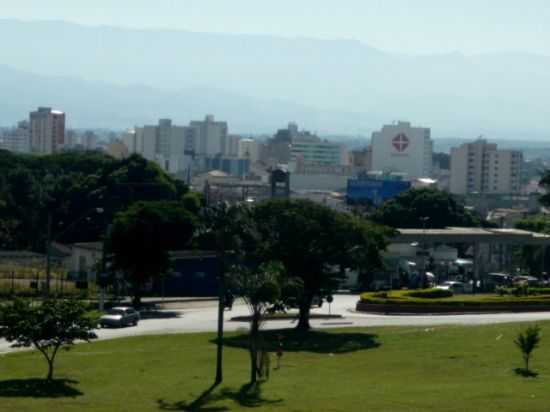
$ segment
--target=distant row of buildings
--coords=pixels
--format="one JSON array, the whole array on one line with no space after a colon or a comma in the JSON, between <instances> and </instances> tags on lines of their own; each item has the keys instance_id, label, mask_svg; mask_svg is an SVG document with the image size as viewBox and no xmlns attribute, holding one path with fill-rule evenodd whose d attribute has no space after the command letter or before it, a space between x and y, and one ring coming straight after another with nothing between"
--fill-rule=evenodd
<instances>
[{"instance_id":1,"label":"distant row of buildings","mask_svg":"<svg viewBox=\"0 0 550 412\"><path fill-rule=\"evenodd\" d=\"M499 150L496 145L480 139L452 149L450 155L450 169L434 168L431 129L422 127L414 127L408 122L395 122L372 133L370 145L361 149L349 150L345 145L319 137L313 133L300 129L296 123L291 123L266 140L252 139L230 134L227 122L217 120L210 114L201 121L192 121L186 126L175 125L170 119L160 119L157 125L137 126L125 132L107 146L107 151L118 158L137 152L150 161L154 161L169 173L189 179L195 175L217 169L240 180L284 164L292 176L293 185L301 189L344 191L350 178L360 176L383 180L418 181L431 182L456 194L480 193L499 194L512 194L521 192L521 171L523 160L521 150ZM16 127L4 131L0 137L0 148L17 152L49 154L65 149L79 147L85 150L93 150L98 147L98 136L90 131L81 134L77 144L75 132L66 130L64 112L45 107L41 107L29 114L29 120L19 122Z\"/></svg>"}]
</instances>

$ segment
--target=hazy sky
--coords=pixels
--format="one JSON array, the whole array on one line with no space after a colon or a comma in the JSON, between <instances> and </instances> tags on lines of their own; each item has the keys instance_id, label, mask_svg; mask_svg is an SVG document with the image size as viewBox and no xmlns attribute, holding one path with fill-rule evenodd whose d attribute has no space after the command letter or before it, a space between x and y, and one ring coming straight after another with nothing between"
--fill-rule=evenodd
<instances>
[{"instance_id":1,"label":"hazy sky","mask_svg":"<svg viewBox=\"0 0 550 412\"><path fill-rule=\"evenodd\" d=\"M468 53L509 50L514 51L525 51L550 55L550 1L546 0L171 0L0 0L0 17L28 20L44 20L59 19L91 25L103 24L116 26L169 28L208 32L249 33L261 33L290 36L357 39L381 49L411 53L424 53L458 51Z\"/></svg>"}]
</instances>

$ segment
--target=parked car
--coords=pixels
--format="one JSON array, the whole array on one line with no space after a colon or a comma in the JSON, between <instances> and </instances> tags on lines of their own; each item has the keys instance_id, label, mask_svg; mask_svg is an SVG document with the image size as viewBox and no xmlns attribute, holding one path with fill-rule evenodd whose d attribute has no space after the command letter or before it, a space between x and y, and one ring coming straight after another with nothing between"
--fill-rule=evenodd
<instances>
[{"instance_id":1,"label":"parked car","mask_svg":"<svg viewBox=\"0 0 550 412\"><path fill-rule=\"evenodd\" d=\"M434 287L437 289L449 290L455 294L466 293L468 289L470 289L467 284L461 282L455 281L446 281L441 284Z\"/></svg>"},{"instance_id":2,"label":"parked car","mask_svg":"<svg viewBox=\"0 0 550 412\"><path fill-rule=\"evenodd\" d=\"M140 316L138 312L134 309L130 307L113 307L112 309L108 310L106 314L100 317L99 322L100 327L115 327L136 326L140 320Z\"/></svg>"}]
</instances>

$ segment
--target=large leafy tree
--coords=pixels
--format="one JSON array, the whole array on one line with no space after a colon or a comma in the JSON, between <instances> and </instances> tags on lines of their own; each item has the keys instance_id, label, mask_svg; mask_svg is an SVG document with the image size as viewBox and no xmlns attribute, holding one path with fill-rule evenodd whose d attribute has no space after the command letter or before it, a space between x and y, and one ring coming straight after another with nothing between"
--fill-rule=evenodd
<instances>
[{"instance_id":1,"label":"large leafy tree","mask_svg":"<svg viewBox=\"0 0 550 412\"><path fill-rule=\"evenodd\" d=\"M337 212L323 205L306 200L271 200L258 204L253 210L253 216L264 246L258 252L262 261L280 261L284 266L286 274L293 279L299 279L302 286L299 302L300 317L297 327L301 329L309 329L310 307L315 295L329 292L335 286L337 281L342 275L343 267L357 267L361 265L375 265L380 263L379 251L385 247L385 231L362 221L357 217Z\"/></svg>"},{"instance_id":2,"label":"large leafy tree","mask_svg":"<svg viewBox=\"0 0 550 412\"><path fill-rule=\"evenodd\" d=\"M153 277L165 274L170 268L169 251L181 249L187 247L194 233L197 224L196 217L184 208L180 203L173 201L159 201L155 202L138 202L134 204L127 210L116 215L107 244L107 248L112 260L112 269L121 271L133 287L134 303L138 307L141 303L141 298L144 284Z\"/></svg>"},{"instance_id":3,"label":"large leafy tree","mask_svg":"<svg viewBox=\"0 0 550 412\"><path fill-rule=\"evenodd\" d=\"M420 189L412 189L401 194L396 197L385 202L371 217L375 222L395 228L443 228L448 226L469 227L480 226L482 223L480 218L472 212L466 209L449 193L437 189L427 188Z\"/></svg>"},{"instance_id":4,"label":"large leafy tree","mask_svg":"<svg viewBox=\"0 0 550 412\"><path fill-rule=\"evenodd\" d=\"M77 341L89 341L97 337L93 331L97 324L96 320L89 315L85 304L81 302L72 300L47 300L38 305L28 301L18 300L2 308L0 316L0 336L13 343L13 347L35 347L44 357L48 364L47 380L51 382L54 372L54 365L59 349L63 348L67 349Z\"/></svg>"}]
</instances>

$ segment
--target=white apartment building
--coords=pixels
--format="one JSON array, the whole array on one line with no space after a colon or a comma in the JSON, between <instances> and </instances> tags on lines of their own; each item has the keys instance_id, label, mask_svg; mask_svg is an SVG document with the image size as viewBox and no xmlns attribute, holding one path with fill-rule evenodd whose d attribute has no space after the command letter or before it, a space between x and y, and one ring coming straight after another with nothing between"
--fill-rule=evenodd
<instances>
[{"instance_id":1,"label":"white apartment building","mask_svg":"<svg viewBox=\"0 0 550 412\"><path fill-rule=\"evenodd\" d=\"M39 107L38 110L30 113L30 146L31 152L38 154L51 154L60 151L63 147L65 143L65 113L46 107Z\"/></svg>"},{"instance_id":2,"label":"white apartment building","mask_svg":"<svg viewBox=\"0 0 550 412\"><path fill-rule=\"evenodd\" d=\"M228 129L227 122L221 121L215 121L214 115L207 115L204 121L194 121L190 122L190 127L196 130L192 143L188 141L188 146L193 146L195 154L201 156L210 156L225 155L228 135Z\"/></svg>"},{"instance_id":3,"label":"white apartment building","mask_svg":"<svg viewBox=\"0 0 550 412\"><path fill-rule=\"evenodd\" d=\"M122 139L127 148L129 153L138 153L148 160L157 162L164 170L175 174L184 170L190 166L191 162L191 158L186 152L187 144L188 127L179 126L173 125L171 119L160 119L158 125L146 125L142 127L137 127L124 133Z\"/></svg>"},{"instance_id":4,"label":"white apartment building","mask_svg":"<svg viewBox=\"0 0 550 412\"><path fill-rule=\"evenodd\" d=\"M407 179L410 180L417 178L431 176L432 168L433 143L431 139L431 132L429 128L417 127L412 127L410 123L400 121L395 124L390 125L386 125L379 131L373 132L371 141L372 159L371 169L375 171L381 171L386 173L397 172L405 174Z\"/></svg>"},{"instance_id":5,"label":"white apartment building","mask_svg":"<svg viewBox=\"0 0 550 412\"><path fill-rule=\"evenodd\" d=\"M493 194L509 194L521 192L521 167L523 159L522 152L513 150L498 150L497 145L488 143L484 139L479 139L474 142L464 144L457 148L451 148L451 163L450 192L456 194L466 194L475 192Z\"/></svg>"},{"instance_id":6,"label":"white apartment building","mask_svg":"<svg viewBox=\"0 0 550 412\"><path fill-rule=\"evenodd\" d=\"M20 153L26 153L30 152L30 138L29 121L22 121L18 123L17 127L5 130L0 136L0 149Z\"/></svg>"}]
</instances>

